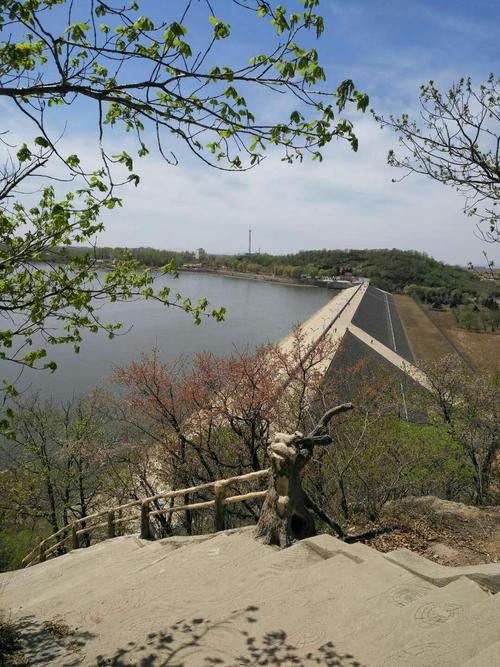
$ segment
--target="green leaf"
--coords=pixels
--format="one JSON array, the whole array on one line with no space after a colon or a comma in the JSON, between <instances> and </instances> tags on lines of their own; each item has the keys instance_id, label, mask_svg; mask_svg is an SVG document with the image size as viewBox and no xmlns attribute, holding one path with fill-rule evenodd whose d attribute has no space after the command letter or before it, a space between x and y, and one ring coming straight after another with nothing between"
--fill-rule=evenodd
<instances>
[{"instance_id":1,"label":"green leaf","mask_svg":"<svg viewBox=\"0 0 500 667\"><path fill-rule=\"evenodd\" d=\"M31 160L32 154L26 144L23 144L22 148L17 152L17 157L20 163Z\"/></svg>"},{"instance_id":2,"label":"green leaf","mask_svg":"<svg viewBox=\"0 0 500 667\"><path fill-rule=\"evenodd\" d=\"M50 144L48 140L44 137L43 136L39 136L35 138L34 143L42 147L46 148L50 146Z\"/></svg>"},{"instance_id":3,"label":"green leaf","mask_svg":"<svg viewBox=\"0 0 500 667\"><path fill-rule=\"evenodd\" d=\"M73 155L68 156L66 160L67 164L72 168L76 168L78 167L80 163L80 159L79 158L76 154L71 154Z\"/></svg>"}]
</instances>

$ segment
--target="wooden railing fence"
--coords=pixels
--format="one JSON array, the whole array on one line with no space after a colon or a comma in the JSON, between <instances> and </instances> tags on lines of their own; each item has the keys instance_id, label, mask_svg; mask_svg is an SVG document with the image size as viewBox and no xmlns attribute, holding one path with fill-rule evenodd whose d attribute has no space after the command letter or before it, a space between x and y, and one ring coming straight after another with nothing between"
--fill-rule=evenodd
<instances>
[{"instance_id":1,"label":"wooden railing fence","mask_svg":"<svg viewBox=\"0 0 500 667\"><path fill-rule=\"evenodd\" d=\"M115 538L117 526L131 522L140 520L140 538L145 539L154 539L154 532L150 518L162 515L170 516L178 512L214 508L215 516L215 530L220 531L225 529L225 505L264 497L268 490L252 491L244 494L228 496L227 491L230 485L252 481L269 475L269 468L257 471L196 486L162 493L114 507L105 509L90 515L77 519L41 541L22 561L22 568L46 560L51 556L57 556L70 543L72 549L78 549L83 546L82 539L93 531L105 528L105 539ZM214 500L175 505L152 510L152 504L159 500L166 500L189 496L197 492L213 490ZM123 514L140 507L140 512L123 517ZM93 523L100 519L99 523Z\"/></svg>"}]
</instances>

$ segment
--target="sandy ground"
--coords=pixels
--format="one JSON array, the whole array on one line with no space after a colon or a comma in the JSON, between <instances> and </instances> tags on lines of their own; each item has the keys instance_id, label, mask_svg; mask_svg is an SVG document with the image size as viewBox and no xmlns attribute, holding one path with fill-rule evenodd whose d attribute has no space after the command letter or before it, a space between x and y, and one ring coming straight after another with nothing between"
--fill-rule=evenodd
<instances>
[{"instance_id":1,"label":"sandy ground","mask_svg":"<svg viewBox=\"0 0 500 667\"><path fill-rule=\"evenodd\" d=\"M173 538L149 543L131 536L114 539L28 568L0 575L2 605L16 623L24 639L25 665L75 666L84 665L200 667L257 665L355 667L366 665L390 667L452 667L465 664L486 649L495 654L500 622L500 595L494 594L500 587L500 565L450 569L402 551L383 554L362 544L348 545L326 534L310 538L281 551L255 541L251 528L195 538ZM499 664L482 658L482 667Z\"/></svg>"}]
</instances>

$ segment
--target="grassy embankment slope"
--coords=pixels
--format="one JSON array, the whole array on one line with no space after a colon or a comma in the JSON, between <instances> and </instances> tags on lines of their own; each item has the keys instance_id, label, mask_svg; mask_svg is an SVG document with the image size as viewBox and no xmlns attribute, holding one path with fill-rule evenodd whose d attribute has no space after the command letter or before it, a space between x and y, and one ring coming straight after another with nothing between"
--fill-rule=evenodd
<instances>
[{"instance_id":1,"label":"grassy embankment slope","mask_svg":"<svg viewBox=\"0 0 500 667\"><path fill-rule=\"evenodd\" d=\"M493 333L470 331L460 327L450 310L435 310L418 303L408 295L395 295L395 302L415 359L432 362L447 354L457 354L472 369L484 372L489 374L499 366L500 360L500 335L498 331Z\"/></svg>"}]
</instances>

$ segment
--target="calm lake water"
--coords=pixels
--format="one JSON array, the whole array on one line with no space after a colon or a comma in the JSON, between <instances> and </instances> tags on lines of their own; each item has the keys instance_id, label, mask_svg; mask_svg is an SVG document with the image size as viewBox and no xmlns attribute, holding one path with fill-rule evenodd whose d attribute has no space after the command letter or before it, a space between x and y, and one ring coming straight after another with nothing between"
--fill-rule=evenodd
<instances>
[{"instance_id":1,"label":"calm lake water","mask_svg":"<svg viewBox=\"0 0 500 667\"><path fill-rule=\"evenodd\" d=\"M127 333L110 340L103 334L86 334L79 354L74 354L72 346L57 346L48 350L49 358L57 362L59 368L54 372L25 370L21 378L20 387L28 392L38 391L41 397L65 400L104 384L112 372L113 368L137 360L142 352L149 352L154 346L158 347L164 360L172 359L180 355L191 357L198 352L206 350L219 355L229 355L236 348L240 350L251 349L268 342L277 342L287 334L295 323L302 322L333 297L332 292L321 288L307 288L203 274L182 273L177 280L162 277L157 279L158 287L168 283L174 292L178 292L195 300L201 296L206 296L214 307L223 305L228 309L225 321L220 323L204 318L200 326L195 326L191 318L178 308L165 308L151 301L139 301L131 303L108 304L100 310L101 321L121 321ZM2 368L2 372L12 380L17 369Z\"/></svg>"}]
</instances>

